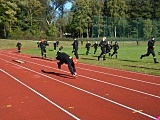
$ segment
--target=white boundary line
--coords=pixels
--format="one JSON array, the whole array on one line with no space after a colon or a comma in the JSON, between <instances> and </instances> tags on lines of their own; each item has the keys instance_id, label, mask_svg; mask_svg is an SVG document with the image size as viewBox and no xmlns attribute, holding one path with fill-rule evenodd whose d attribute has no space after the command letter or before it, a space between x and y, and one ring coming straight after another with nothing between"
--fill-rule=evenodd
<instances>
[{"instance_id":1,"label":"white boundary line","mask_svg":"<svg viewBox=\"0 0 160 120\"><path fill-rule=\"evenodd\" d=\"M142 73L134 72L132 71L122 70L114 68L110 68L101 66L93 65L81 63L78 63L84 65L93 66L101 68L114 70L117 71L122 71L128 73L126 72L130 73L139 74L146 76L158 77L159 79L160 76L153 75ZM6 50L10 53L8 54L13 54L11 52L13 51ZM0 52L3 52L5 50L1 50ZM25 54L21 53L21 55L24 54L22 55L27 55ZM21 56L23 57L25 56Z\"/></svg>"},{"instance_id":2,"label":"white boundary line","mask_svg":"<svg viewBox=\"0 0 160 120\"><path fill-rule=\"evenodd\" d=\"M56 81L63 84L71 87L78 90L82 91L91 95L99 98L112 103L122 107L128 109L132 111L135 111L140 114L150 118L152 119L156 119L156 118L148 114L141 111L139 111L135 109L122 104L106 98L101 96L88 91L83 89L67 83L63 82L59 80L46 75L40 73L26 67L24 67L20 65L15 64L6 60L0 58L2 60L8 63L11 63L12 64L20 67L31 72L38 74L45 77Z\"/></svg>"},{"instance_id":3,"label":"white boundary line","mask_svg":"<svg viewBox=\"0 0 160 120\"><path fill-rule=\"evenodd\" d=\"M132 71L122 70L114 68L111 68L100 66L93 65L81 63L79 64L85 65L99 67L104 69L108 69L116 71L120 71L128 73L137 74L143 75L146 76L156 77L160 78L160 76L153 75L142 73L134 72Z\"/></svg>"},{"instance_id":4,"label":"white boundary line","mask_svg":"<svg viewBox=\"0 0 160 120\"><path fill-rule=\"evenodd\" d=\"M12 78L16 81L18 82L24 86L29 89L33 92L35 93L47 101L61 110L66 113L70 116L77 120L79 120L81 119L77 117L66 110L55 103L53 102L49 99L43 95L32 88L27 85L16 78L5 71L1 69L0 70L1 71L7 75Z\"/></svg>"},{"instance_id":5,"label":"white boundary line","mask_svg":"<svg viewBox=\"0 0 160 120\"><path fill-rule=\"evenodd\" d=\"M102 72L88 69L80 67L76 67L83 70L85 70L95 72L103 74L112 76L126 79L134 81L142 82L143 83L150 84L158 86L160 86L160 84L155 83L153 82L149 82L138 79L127 77L113 74L107 73ZM105 69L111 69L109 68L98 66L95 67L99 67ZM91 66L91 65L81 63L81 64ZM146 74L137 73L136 72L134 73L144 75ZM25 57L27 56L22 56L24 55L26 54L24 54L22 55L21 56L21 57ZM122 72L131 72L129 71L123 71L123 69ZM160 76L153 76L155 77L159 77L160 79ZM121 70L116 69L117 71L121 71ZM13 54L9 52L9 54L12 54L13 56ZM151 76L152 75L147 75L146 73L147 76ZM46 62L50 62L51 63L50 61L46 61ZM42 61L41 59L40 61ZM94 66L96 65L92 65ZM115 70L114 68L113 70Z\"/></svg>"},{"instance_id":6,"label":"white boundary line","mask_svg":"<svg viewBox=\"0 0 160 120\"><path fill-rule=\"evenodd\" d=\"M79 74L76 76L81 76L81 77L89 79L94 81L99 82L113 86L128 90L139 93L153 97L158 98L160 99L160 96L155 95L141 91L126 87L115 84L108 82L107 82L97 79L85 76ZM26 62L36 65L41 66L42 66L47 68L59 70L55 68L44 65L38 64L33 62L27 61ZM62 71L66 73L70 73L69 72L62 70L59 71ZM11 57L10 55L10 58L14 58L16 57ZM4 54L3 56L5 56ZM9 57L8 55L7 57Z\"/></svg>"},{"instance_id":7,"label":"white boundary line","mask_svg":"<svg viewBox=\"0 0 160 120\"><path fill-rule=\"evenodd\" d=\"M112 76L126 79L134 81L136 81L140 82L154 85L159 86L160 86L160 84L155 83L151 82L148 82L141 80L133 78L127 77L122 76L108 73L106 73L98 71L88 69L79 67L76 67L83 70L92 71L90 72L95 72L103 74Z\"/></svg>"},{"instance_id":8,"label":"white boundary line","mask_svg":"<svg viewBox=\"0 0 160 120\"><path fill-rule=\"evenodd\" d=\"M135 92L139 93L153 97L158 98L160 99L160 96L155 95L148 93L137 90L130 88L122 86L108 82L107 82L97 79L85 76L79 74L76 76L80 76L84 78L85 78L98 82L110 85L121 88ZM45 65L38 64L33 62L27 61L29 63L34 64L40 66L47 67L45 68L55 69L55 68L50 67ZM62 71L66 73L70 73L68 72L63 70L59 70ZM60 69L56 69L57 70L58 70Z\"/></svg>"}]
</instances>

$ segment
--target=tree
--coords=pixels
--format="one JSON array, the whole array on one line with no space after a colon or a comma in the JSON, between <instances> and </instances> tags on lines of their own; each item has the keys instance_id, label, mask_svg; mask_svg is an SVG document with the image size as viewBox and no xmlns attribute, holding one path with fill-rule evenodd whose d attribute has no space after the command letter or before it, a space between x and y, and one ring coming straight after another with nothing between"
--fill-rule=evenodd
<instances>
[{"instance_id":1,"label":"tree","mask_svg":"<svg viewBox=\"0 0 160 120\"><path fill-rule=\"evenodd\" d=\"M88 22L91 21L90 15L91 17L91 11L89 7L89 3L88 0L77 0L77 1L73 3L73 5L71 9L73 17L72 20L71 25L74 36L79 37L83 37L83 34L88 32Z\"/></svg>"},{"instance_id":2,"label":"tree","mask_svg":"<svg viewBox=\"0 0 160 120\"><path fill-rule=\"evenodd\" d=\"M152 14L151 12L152 16L152 19L158 19L156 20L160 19L160 7L157 6L160 6L160 1L158 0L151 0L152 5L153 3L152 10Z\"/></svg>"},{"instance_id":3,"label":"tree","mask_svg":"<svg viewBox=\"0 0 160 120\"><path fill-rule=\"evenodd\" d=\"M0 12L1 10L0 15L0 32L1 30L0 35L0 37L5 38L9 35L9 32L11 32L11 28L13 24L17 21L17 18L15 16L17 12L16 11L18 8L17 4L16 4L13 2L6 0L1 0L0 3L1 1L0 8Z\"/></svg>"},{"instance_id":4,"label":"tree","mask_svg":"<svg viewBox=\"0 0 160 120\"><path fill-rule=\"evenodd\" d=\"M152 21L149 19L145 20L144 21L144 26L143 30L144 34L144 38L148 39L149 38L151 37L152 29Z\"/></svg>"},{"instance_id":5,"label":"tree","mask_svg":"<svg viewBox=\"0 0 160 120\"><path fill-rule=\"evenodd\" d=\"M109 32L111 33L108 33L112 36L118 37L117 36L117 31L116 33L117 29L119 32L122 28L123 31L122 25L123 27L124 23L127 24L123 21L127 21L124 19L127 17L126 13L128 9L127 5L126 4L125 0L106 0L104 3L104 5L103 14L108 17L110 18L108 20L110 24L109 25L109 30L110 28ZM121 36L120 33L119 36Z\"/></svg>"}]
</instances>

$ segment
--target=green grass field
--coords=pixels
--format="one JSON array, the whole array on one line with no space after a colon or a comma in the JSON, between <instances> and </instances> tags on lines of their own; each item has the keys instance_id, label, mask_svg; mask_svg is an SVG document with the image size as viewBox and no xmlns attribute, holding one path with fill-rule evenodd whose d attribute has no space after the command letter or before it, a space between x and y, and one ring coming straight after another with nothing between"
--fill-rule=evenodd
<instances>
[{"instance_id":1,"label":"green grass field","mask_svg":"<svg viewBox=\"0 0 160 120\"><path fill-rule=\"evenodd\" d=\"M120 49L118 51L118 59L114 58L116 57L114 56L111 58L108 57L108 53L106 56L106 60L104 62L102 59L99 61L98 62L97 58L101 51L99 47L98 50L96 54L93 54L94 50L93 47L91 47L89 55L86 55L85 52L86 52L85 45L86 42L83 43L83 45L79 44L79 51L78 49L79 57L79 62L84 63L95 65L103 66L111 68L116 68L118 69L131 71L149 74L156 75L160 75L160 63L154 64L152 55L149 56L142 59L140 59L141 54L145 54L147 49L147 41L145 42L140 42L140 44L141 45L137 46L135 41L133 42L119 42ZM35 41L21 41L22 45L22 53L35 55L37 56L41 56L40 51L37 47L37 42ZM17 40L0 40L0 49L7 49L16 48L15 45L16 47ZM72 47L71 45L72 41L60 41L60 45L58 46L62 46L64 47L62 51L74 57L73 53L71 53L72 49ZM47 47L47 57L53 59L55 59L56 55L56 51L53 51L53 42L49 42L50 46ZM159 61L160 62L160 55L158 55L158 53L160 50L160 42L156 42L155 46L156 46L155 52L156 52L157 61ZM91 42L92 45L95 42Z\"/></svg>"}]
</instances>

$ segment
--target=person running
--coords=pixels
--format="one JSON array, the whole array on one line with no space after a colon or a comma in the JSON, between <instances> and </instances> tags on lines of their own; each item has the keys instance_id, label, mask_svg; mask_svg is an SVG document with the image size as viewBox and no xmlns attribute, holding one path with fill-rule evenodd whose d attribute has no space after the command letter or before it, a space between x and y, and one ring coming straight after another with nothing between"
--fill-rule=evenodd
<instances>
[{"instance_id":1,"label":"person running","mask_svg":"<svg viewBox=\"0 0 160 120\"><path fill-rule=\"evenodd\" d=\"M90 50L91 43L88 41L86 44L85 49L86 47L86 55L88 55Z\"/></svg>"},{"instance_id":2,"label":"person running","mask_svg":"<svg viewBox=\"0 0 160 120\"><path fill-rule=\"evenodd\" d=\"M111 57L114 55L116 55L116 59L118 56L118 52L119 46L117 40L114 45L112 47L113 51L114 50L112 54L111 53Z\"/></svg>"},{"instance_id":3,"label":"person running","mask_svg":"<svg viewBox=\"0 0 160 120\"><path fill-rule=\"evenodd\" d=\"M111 46L110 41L108 41L106 45L106 55L108 52L109 57L111 57L111 53L110 53L112 48L112 44Z\"/></svg>"},{"instance_id":4,"label":"person running","mask_svg":"<svg viewBox=\"0 0 160 120\"><path fill-rule=\"evenodd\" d=\"M53 41L53 45L54 51L56 51L57 45L56 41Z\"/></svg>"},{"instance_id":5,"label":"person running","mask_svg":"<svg viewBox=\"0 0 160 120\"><path fill-rule=\"evenodd\" d=\"M79 59L78 52L78 41L75 37L74 40L72 44L73 48L73 51L76 58Z\"/></svg>"},{"instance_id":6,"label":"person running","mask_svg":"<svg viewBox=\"0 0 160 120\"><path fill-rule=\"evenodd\" d=\"M106 51L106 37L103 37L101 43L100 41L99 45L101 48L101 53L98 57L98 62L100 60L101 56L103 56L103 60L107 60L105 59Z\"/></svg>"},{"instance_id":7,"label":"person running","mask_svg":"<svg viewBox=\"0 0 160 120\"><path fill-rule=\"evenodd\" d=\"M67 54L63 52L60 51L63 49L62 45L59 49L58 53L57 51L57 55L56 59L60 61L58 63L57 61L58 67L60 70L61 68L62 63L63 64L67 64L68 66L68 68L70 72L73 76L76 76L76 69L74 61L74 58L73 58Z\"/></svg>"},{"instance_id":8,"label":"person running","mask_svg":"<svg viewBox=\"0 0 160 120\"><path fill-rule=\"evenodd\" d=\"M155 45L155 38L153 37L152 36L151 40L148 41L148 46L147 53L143 55L141 55L140 59L144 58L142 57L147 57L151 54L152 54L154 61L154 63L160 63L158 62L157 62L155 52L154 51L155 47L154 43Z\"/></svg>"},{"instance_id":9,"label":"person running","mask_svg":"<svg viewBox=\"0 0 160 120\"><path fill-rule=\"evenodd\" d=\"M46 42L43 38L39 44L39 46L41 50L41 54L42 58L46 58L46 46L50 46L49 45L47 42L47 40Z\"/></svg>"},{"instance_id":10,"label":"person running","mask_svg":"<svg viewBox=\"0 0 160 120\"><path fill-rule=\"evenodd\" d=\"M21 47L22 45L19 40L17 44L16 45L16 46L18 50L18 53L22 52L21 51Z\"/></svg>"},{"instance_id":11,"label":"person running","mask_svg":"<svg viewBox=\"0 0 160 120\"><path fill-rule=\"evenodd\" d=\"M94 47L94 55L97 51L98 46L99 46L97 41L91 46Z\"/></svg>"}]
</instances>

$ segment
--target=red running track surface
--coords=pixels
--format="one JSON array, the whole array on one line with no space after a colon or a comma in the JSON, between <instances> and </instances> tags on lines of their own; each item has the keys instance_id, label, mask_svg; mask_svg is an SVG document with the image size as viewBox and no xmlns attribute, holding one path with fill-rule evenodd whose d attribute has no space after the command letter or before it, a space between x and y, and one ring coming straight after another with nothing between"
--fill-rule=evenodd
<instances>
[{"instance_id":1,"label":"red running track surface","mask_svg":"<svg viewBox=\"0 0 160 120\"><path fill-rule=\"evenodd\" d=\"M39 58L39 57L22 54L18 54L13 50L2 50L0 53L0 92L0 120L60 120L82 119L83 120L151 120L157 119L160 114L160 76L156 76L120 70L103 67L95 66L79 63L76 68L77 68L77 75L78 76L74 77L70 74L66 65L63 65L61 69L58 69L56 61L47 60ZM12 60L16 60L18 59L25 61L27 63L18 63Z\"/></svg>"}]
</instances>

